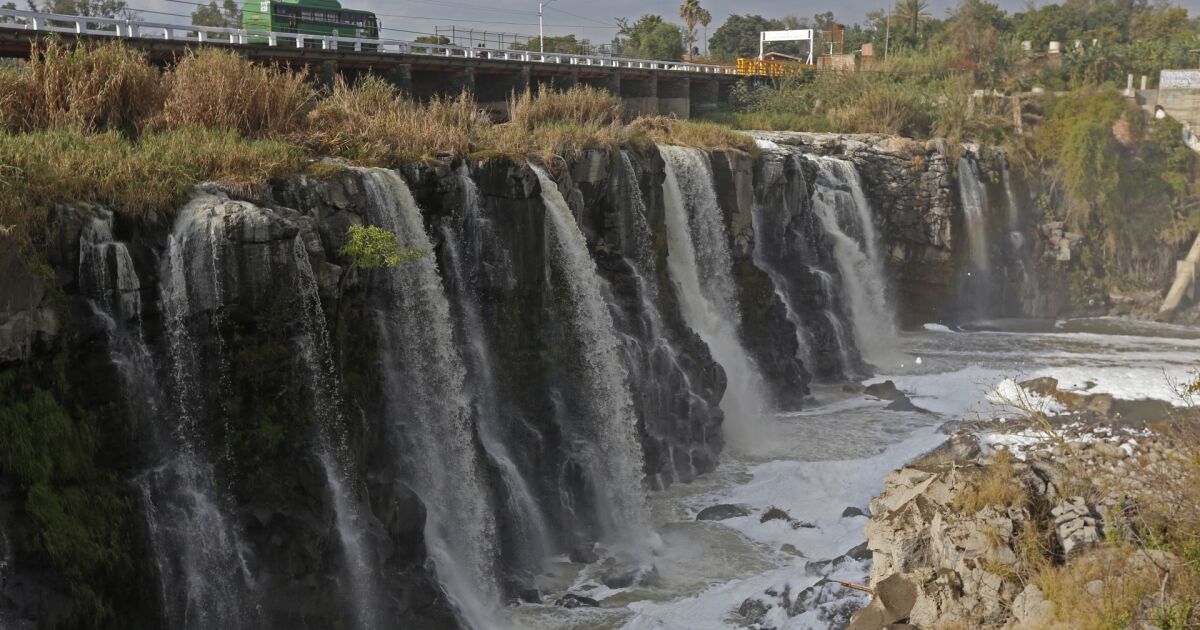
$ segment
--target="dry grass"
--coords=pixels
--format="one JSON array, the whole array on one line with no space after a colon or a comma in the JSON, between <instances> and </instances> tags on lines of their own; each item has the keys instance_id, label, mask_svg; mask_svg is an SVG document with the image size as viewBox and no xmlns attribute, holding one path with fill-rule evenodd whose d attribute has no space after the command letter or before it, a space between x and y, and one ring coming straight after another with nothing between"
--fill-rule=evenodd
<instances>
[{"instance_id":1,"label":"dry grass","mask_svg":"<svg viewBox=\"0 0 1200 630\"><path fill-rule=\"evenodd\" d=\"M321 101L308 117L307 124L311 130L305 141L318 153L342 156L360 164L376 166L394 165L404 161L447 154L462 155L469 153L481 134L492 124L465 93L454 99L436 99L420 104L408 99L383 80L376 77L368 77L351 86L340 79L335 85L332 93Z\"/></svg>"},{"instance_id":2,"label":"dry grass","mask_svg":"<svg viewBox=\"0 0 1200 630\"><path fill-rule=\"evenodd\" d=\"M754 155L759 154L759 149L751 136L734 131L726 126L709 122L699 122L660 116L634 119L627 127L629 138L663 144L683 146L701 149L732 148Z\"/></svg>"},{"instance_id":3,"label":"dry grass","mask_svg":"<svg viewBox=\"0 0 1200 630\"><path fill-rule=\"evenodd\" d=\"M589 150L615 150L625 139L625 129L621 123L624 109L620 99L598 89L587 86L577 86L565 91L544 91L535 96L528 90L513 97L509 104L510 119L508 123L494 126L476 149L491 151L517 159L532 155L545 159L555 155L575 157Z\"/></svg>"},{"instance_id":4,"label":"dry grass","mask_svg":"<svg viewBox=\"0 0 1200 630\"><path fill-rule=\"evenodd\" d=\"M976 513L988 506L1003 508L1022 506L1028 502L1027 490L1014 481L1014 457L1006 450L998 450L991 458L991 465L986 466L984 475L973 485L961 492L955 497L954 504L955 509L971 514Z\"/></svg>"},{"instance_id":5,"label":"dry grass","mask_svg":"<svg viewBox=\"0 0 1200 630\"><path fill-rule=\"evenodd\" d=\"M216 49L207 48L187 54L164 78L169 91L160 116L161 124L169 129L197 125L213 129L233 130L247 137L284 138L304 131L307 114L315 104L317 93L309 81L306 71L292 71L285 68L257 65L234 53Z\"/></svg>"},{"instance_id":6,"label":"dry grass","mask_svg":"<svg viewBox=\"0 0 1200 630\"><path fill-rule=\"evenodd\" d=\"M72 127L0 136L0 225L14 225L17 237L27 242L40 236L36 231L45 227L45 215L57 203L96 202L151 222L169 217L198 182L213 180L244 188L300 170L302 155L297 149L278 142L246 140L231 132L191 128L148 133L135 142L115 131L88 133Z\"/></svg>"},{"instance_id":7,"label":"dry grass","mask_svg":"<svg viewBox=\"0 0 1200 630\"><path fill-rule=\"evenodd\" d=\"M1082 630L1103 630L1127 628L1133 625L1143 601L1159 591L1162 578L1159 568L1145 560L1137 561L1138 551L1131 547L1102 547L1074 559L1065 565L1045 567L1034 575L1033 581L1055 608L1057 620L1066 627Z\"/></svg>"},{"instance_id":8,"label":"dry grass","mask_svg":"<svg viewBox=\"0 0 1200 630\"><path fill-rule=\"evenodd\" d=\"M143 54L117 42L94 45L67 46L55 39L40 48L34 48L29 61L0 73L0 120L8 129L33 130L64 126L72 126L88 131L115 129L136 133L162 105L164 95L157 70L149 65Z\"/></svg>"}]
</instances>

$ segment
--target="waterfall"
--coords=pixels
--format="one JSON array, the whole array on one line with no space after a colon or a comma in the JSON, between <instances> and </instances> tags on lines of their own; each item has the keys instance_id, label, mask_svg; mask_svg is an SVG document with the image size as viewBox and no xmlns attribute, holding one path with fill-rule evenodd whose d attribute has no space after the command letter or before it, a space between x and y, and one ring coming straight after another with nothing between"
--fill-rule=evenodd
<instances>
[{"instance_id":1,"label":"waterfall","mask_svg":"<svg viewBox=\"0 0 1200 630\"><path fill-rule=\"evenodd\" d=\"M732 270L732 260L721 210L717 202L710 165L703 152L688 148L664 146L659 148L665 161L665 179L663 187L669 255L667 272L679 288L680 303L685 321L707 344L715 359L724 369L728 383L720 405L725 414L725 435L732 444L741 448L750 448L768 438L766 387L758 370L739 339L740 313Z\"/></svg>"},{"instance_id":2,"label":"waterfall","mask_svg":"<svg viewBox=\"0 0 1200 630\"><path fill-rule=\"evenodd\" d=\"M834 279L830 273L822 269L814 267L808 267L809 271L818 277L821 285L826 307L823 311L824 316L830 325L839 354L839 358L843 376L848 378L852 376L855 368L849 352L848 342L844 326L832 309L835 300L834 289Z\"/></svg>"},{"instance_id":3,"label":"waterfall","mask_svg":"<svg viewBox=\"0 0 1200 630\"><path fill-rule=\"evenodd\" d=\"M964 227L966 231L970 268L964 279L964 292L968 311L974 316L985 315L989 312L992 284L987 235L984 212L988 205L987 191L981 180L977 167L973 161L966 156L959 159L959 190L964 219Z\"/></svg>"},{"instance_id":4,"label":"waterfall","mask_svg":"<svg viewBox=\"0 0 1200 630\"><path fill-rule=\"evenodd\" d=\"M338 538L341 544L346 575L349 583L347 607L358 629L372 630L378 626L378 595L375 591L374 568L365 529L365 518L351 493L356 485L356 477L348 442L347 429L341 409L341 384L335 365L317 284L303 239L298 234L294 240L293 255L297 271L296 290L302 302L304 333L298 340L300 358L306 369L313 398L315 419L318 426L318 447L316 455L324 471L334 511Z\"/></svg>"},{"instance_id":5,"label":"waterfall","mask_svg":"<svg viewBox=\"0 0 1200 630\"><path fill-rule=\"evenodd\" d=\"M838 267L855 337L859 347L870 360L883 361L894 349L896 329L893 315L886 301L887 286L871 214L855 167L846 160L818 156L815 160L818 174L813 194L813 208L827 234L833 241L834 256Z\"/></svg>"},{"instance_id":6,"label":"waterfall","mask_svg":"<svg viewBox=\"0 0 1200 630\"><path fill-rule=\"evenodd\" d=\"M222 297L219 230L223 217L215 215L199 216L198 206L190 204L181 210L168 239L168 252L160 278L162 311L168 344L170 382L174 398L170 443L162 445L161 464L143 474L138 482L142 494L152 544L162 583L165 612L171 628L197 629L253 627L245 602L251 585L239 533L228 520L220 506L212 464L203 457L197 414L208 407L196 384L203 377L197 345L186 325L194 307L218 309ZM190 261L208 261L211 265L202 269L189 268Z\"/></svg>"},{"instance_id":7,"label":"waterfall","mask_svg":"<svg viewBox=\"0 0 1200 630\"><path fill-rule=\"evenodd\" d=\"M581 346L578 361L588 418L564 420L572 445L589 471L598 494L599 515L609 538L640 558L644 557L653 538L642 482L644 462L637 430L637 420L627 372L621 357L621 346L603 292L602 282L583 235L558 187L542 168L530 164L539 181L545 212L545 223L552 270L564 285L570 301L572 331Z\"/></svg>"},{"instance_id":8,"label":"waterfall","mask_svg":"<svg viewBox=\"0 0 1200 630\"><path fill-rule=\"evenodd\" d=\"M484 220L479 205L477 188L465 164L455 172L463 198L462 207L463 215L462 230L457 232L444 225L442 229L443 246L466 345L473 388L476 393L475 408L478 436L487 456L500 475L506 498L505 511L508 521L513 524L519 547L517 551L518 559L524 569L537 571L551 554L551 535L543 510L513 455L505 435L505 419L502 414L493 360L477 298L469 279L481 273L479 248ZM466 257L460 250L460 242L474 248Z\"/></svg>"},{"instance_id":9,"label":"waterfall","mask_svg":"<svg viewBox=\"0 0 1200 630\"><path fill-rule=\"evenodd\" d=\"M397 173L382 169L363 169L362 173L371 223L395 233L402 247L425 251L428 256L371 274L379 295L373 298L372 313L377 327L389 421L398 441L396 455L411 477L411 485L426 506L425 542L442 586L464 625L479 628L490 627L498 601L495 572L497 558L496 529L485 477L473 437L471 398L466 388L466 368L456 345L450 308L419 208L406 184Z\"/></svg>"},{"instance_id":10,"label":"waterfall","mask_svg":"<svg viewBox=\"0 0 1200 630\"><path fill-rule=\"evenodd\" d=\"M815 365L811 333L800 315L799 305L795 303L790 285L792 280L773 260L773 256L780 256L788 246L789 237L796 236L791 219L797 199L795 194L786 195L782 202L782 208L765 207L756 194L753 210L752 225L754 236L753 260L756 267L763 270L770 278L776 295L785 308L786 319L793 327L797 344L796 358L810 371ZM775 160L768 160L764 166L762 175L763 181L773 181L786 175L782 164ZM802 180L799 193L807 194ZM763 147L766 152L777 150L773 148Z\"/></svg>"}]
</instances>

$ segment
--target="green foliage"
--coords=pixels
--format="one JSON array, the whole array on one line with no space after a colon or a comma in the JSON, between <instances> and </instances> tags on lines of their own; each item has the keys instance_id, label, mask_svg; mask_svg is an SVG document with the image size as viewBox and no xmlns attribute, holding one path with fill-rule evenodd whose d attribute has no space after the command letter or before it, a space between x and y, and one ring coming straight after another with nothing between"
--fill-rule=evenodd
<instances>
[{"instance_id":1,"label":"green foliage","mask_svg":"<svg viewBox=\"0 0 1200 630\"><path fill-rule=\"evenodd\" d=\"M646 59L673 60L680 60L684 52L683 45L683 33L679 26L665 22L660 15L645 14L632 24L623 19L618 21L619 29L618 39L621 44L622 56Z\"/></svg>"},{"instance_id":2,"label":"green foliage","mask_svg":"<svg viewBox=\"0 0 1200 630\"><path fill-rule=\"evenodd\" d=\"M209 4L199 6L191 13L191 24L199 26L234 28L242 28L242 17L241 10L235 0L225 0L220 8L215 0L210 0Z\"/></svg>"},{"instance_id":3,"label":"green foliage","mask_svg":"<svg viewBox=\"0 0 1200 630\"><path fill-rule=\"evenodd\" d=\"M25 494L25 508L37 523L40 543L56 569L69 583L74 601L71 627L100 628L113 619L111 592L122 587L130 569L125 528L130 506L117 476L98 465L101 453L99 428L91 416L68 410L53 392L32 383L46 380L16 368L0 373L0 471L16 481Z\"/></svg>"},{"instance_id":4,"label":"green foliage","mask_svg":"<svg viewBox=\"0 0 1200 630\"><path fill-rule=\"evenodd\" d=\"M709 51L715 56L722 59L731 60L740 57L757 57L759 53L760 32L767 30L781 30L785 25L780 21L749 14L743 15L731 14L722 25L713 32L709 40Z\"/></svg>"},{"instance_id":5,"label":"green foliage","mask_svg":"<svg viewBox=\"0 0 1200 630\"><path fill-rule=\"evenodd\" d=\"M586 40L578 40L574 34L559 36L548 36L544 38L544 52L551 52L571 54L588 54L592 52L592 45ZM509 49L516 50L537 51L541 50L541 40L537 38L532 38L524 43L514 43L508 46Z\"/></svg>"},{"instance_id":6,"label":"green foliage","mask_svg":"<svg viewBox=\"0 0 1200 630\"><path fill-rule=\"evenodd\" d=\"M354 225L349 228L347 243L338 251L342 255L350 257L354 266L364 269L391 268L403 263L414 261L428 254L423 250L402 248L395 233L379 227Z\"/></svg>"},{"instance_id":7,"label":"green foliage","mask_svg":"<svg viewBox=\"0 0 1200 630\"><path fill-rule=\"evenodd\" d=\"M1068 125L1059 157L1059 161L1068 191L1082 198L1087 198L1094 203L1103 204L1116 189L1119 183L1117 170L1118 166L1109 125L1100 120L1081 118Z\"/></svg>"}]
</instances>

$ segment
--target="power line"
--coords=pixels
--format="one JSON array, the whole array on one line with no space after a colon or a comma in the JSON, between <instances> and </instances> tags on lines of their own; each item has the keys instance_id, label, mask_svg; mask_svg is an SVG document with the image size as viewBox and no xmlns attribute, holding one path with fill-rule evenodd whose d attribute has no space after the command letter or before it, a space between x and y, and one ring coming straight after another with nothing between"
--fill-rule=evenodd
<instances>
[{"instance_id":1,"label":"power line","mask_svg":"<svg viewBox=\"0 0 1200 630\"><path fill-rule=\"evenodd\" d=\"M423 16L376 13L376 17L383 17L399 19L416 19L434 21L480 24L492 24L514 26L532 26L532 22L512 22L489 20L484 19L476 20L457 18L449 18L434 16ZM615 30L619 27L609 25L601 26L561 24L548 24L547 27L561 28L598 30L602 28ZM186 5L207 7L210 3L197 2L193 0L167 0L165 1ZM387 30L401 32L419 32L400 29L380 27L381 31ZM178 15L148 10L136 9L148 13L159 13L165 15ZM581 19L591 20L591 18L572 15ZM475 5L460 5L464 7L475 7Z\"/></svg>"},{"instance_id":2,"label":"power line","mask_svg":"<svg viewBox=\"0 0 1200 630\"><path fill-rule=\"evenodd\" d=\"M617 28L617 27L610 25L606 22L592 18L572 13L553 6L547 6L548 9L562 13L575 18L586 20L600 24L604 24L612 28Z\"/></svg>"}]
</instances>

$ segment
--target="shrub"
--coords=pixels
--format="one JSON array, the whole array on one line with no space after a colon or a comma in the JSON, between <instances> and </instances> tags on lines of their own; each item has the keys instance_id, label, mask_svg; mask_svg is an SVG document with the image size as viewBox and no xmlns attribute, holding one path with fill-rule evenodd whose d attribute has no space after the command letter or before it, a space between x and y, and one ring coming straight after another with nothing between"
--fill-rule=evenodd
<instances>
[{"instance_id":1,"label":"shrub","mask_svg":"<svg viewBox=\"0 0 1200 630\"><path fill-rule=\"evenodd\" d=\"M128 47L122 42L68 46L51 39L43 48L33 47L28 63L0 70L0 117L7 128L19 130L36 130L59 126L74 126L87 131L114 129L130 132L137 132L162 105L163 92L158 71L149 65L143 54Z\"/></svg>"},{"instance_id":2,"label":"shrub","mask_svg":"<svg viewBox=\"0 0 1200 630\"><path fill-rule=\"evenodd\" d=\"M494 126L487 135L481 147L519 159L532 154L546 159L553 155L576 156L590 149L615 150L625 137L621 122L624 111L621 100L599 89L586 86L578 86L565 91L546 91L534 96L530 90L513 96L509 103L510 120L506 124Z\"/></svg>"},{"instance_id":3,"label":"shrub","mask_svg":"<svg viewBox=\"0 0 1200 630\"><path fill-rule=\"evenodd\" d=\"M338 251L342 255L351 258L354 266L363 269L389 268L418 259L427 254L424 250L402 248L395 233L379 227L354 225L349 228L347 243Z\"/></svg>"},{"instance_id":4,"label":"shrub","mask_svg":"<svg viewBox=\"0 0 1200 630\"><path fill-rule=\"evenodd\" d=\"M467 155L480 134L490 126L490 121L465 93L456 98L436 98L423 104L411 101L379 77L369 76L352 86L341 80L336 83L330 95L322 100L309 115L307 123L311 131L308 138L309 146L316 152L342 156L361 164L375 166L393 166L407 160L426 158L444 154Z\"/></svg>"},{"instance_id":5,"label":"shrub","mask_svg":"<svg viewBox=\"0 0 1200 630\"><path fill-rule=\"evenodd\" d=\"M308 81L307 72L257 65L234 53L218 49L204 48L189 53L167 75L168 94L161 115L161 122L167 129L197 125L213 129L233 130L249 137L283 138L303 131L306 116L314 104L317 94Z\"/></svg>"},{"instance_id":6,"label":"shrub","mask_svg":"<svg viewBox=\"0 0 1200 630\"><path fill-rule=\"evenodd\" d=\"M619 124L624 114L624 107L621 99L601 89L583 85L579 85L564 91L544 91L535 96L528 88L522 93L514 95L509 104L509 122L528 131L547 124L562 123L585 126L601 127Z\"/></svg>"}]
</instances>

